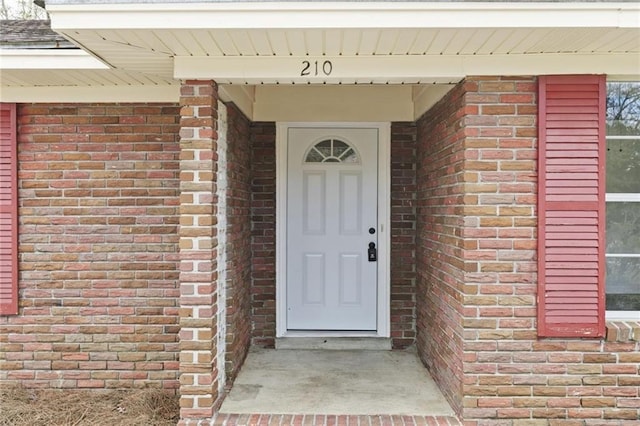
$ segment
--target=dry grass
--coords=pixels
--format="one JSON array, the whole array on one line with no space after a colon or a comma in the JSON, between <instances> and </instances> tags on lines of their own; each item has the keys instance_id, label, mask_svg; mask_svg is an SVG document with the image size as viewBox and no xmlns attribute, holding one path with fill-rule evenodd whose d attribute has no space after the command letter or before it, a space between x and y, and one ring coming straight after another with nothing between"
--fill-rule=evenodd
<instances>
[{"instance_id":1,"label":"dry grass","mask_svg":"<svg viewBox=\"0 0 640 426\"><path fill-rule=\"evenodd\" d=\"M0 426L98 426L129 426L133 425L156 426L176 425L179 419L179 405L178 396L154 389L100 392L82 391L38 390L26 389L21 386L0 386Z\"/></svg>"}]
</instances>

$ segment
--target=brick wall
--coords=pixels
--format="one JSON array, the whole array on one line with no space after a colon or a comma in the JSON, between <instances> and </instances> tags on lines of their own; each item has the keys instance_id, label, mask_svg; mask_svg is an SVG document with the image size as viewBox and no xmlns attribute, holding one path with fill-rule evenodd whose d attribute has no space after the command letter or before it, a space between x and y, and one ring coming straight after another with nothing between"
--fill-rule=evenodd
<instances>
[{"instance_id":1,"label":"brick wall","mask_svg":"<svg viewBox=\"0 0 640 426\"><path fill-rule=\"evenodd\" d=\"M464 169L464 131L462 123L465 112L464 99L465 85L459 85L417 121L417 291L417 347L421 359L430 371L456 412L461 411L463 377L462 372L463 333L462 326L462 297L464 293L464 267L463 254L465 249L462 232L464 221L462 215L464 187L466 176Z\"/></svg>"},{"instance_id":2,"label":"brick wall","mask_svg":"<svg viewBox=\"0 0 640 426\"><path fill-rule=\"evenodd\" d=\"M598 339L538 339L536 325L536 193L537 189L536 104L537 79L529 77L469 78L460 84L418 122L418 346L422 357L453 406L470 425L635 425L640 415L639 337L612 324L606 341Z\"/></svg>"},{"instance_id":3,"label":"brick wall","mask_svg":"<svg viewBox=\"0 0 640 426\"><path fill-rule=\"evenodd\" d=\"M391 295L391 332L392 344L394 348L401 349L411 345L415 342L416 269L415 265L416 255L416 134L416 128L415 123L398 123L392 123L391 130L391 251L390 255Z\"/></svg>"},{"instance_id":4,"label":"brick wall","mask_svg":"<svg viewBox=\"0 0 640 426\"><path fill-rule=\"evenodd\" d=\"M480 424L503 424L502 418L515 419L514 423L547 425L552 418L559 425L608 424L616 425L633 424L639 417L639 343L631 340L631 336L609 336L610 341L594 340L538 339L536 328L536 202L537 180L536 99L537 83L535 78L477 78L468 80L465 99L469 113L465 119L466 147L466 170L470 178L465 197L465 266L466 272L465 320L465 381L464 418L481 419Z\"/></svg>"},{"instance_id":5,"label":"brick wall","mask_svg":"<svg viewBox=\"0 0 640 426\"><path fill-rule=\"evenodd\" d=\"M20 381L28 387L75 388L101 388L178 387L178 239L178 106L169 104L23 104L18 107L20 243L20 316L0 317L0 381Z\"/></svg>"},{"instance_id":6,"label":"brick wall","mask_svg":"<svg viewBox=\"0 0 640 426\"><path fill-rule=\"evenodd\" d=\"M534 368L534 363L547 361L546 354L532 352L534 347L557 348L553 342L536 341L535 318L536 270L536 218L534 209L536 201L536 82L533 78L468 79L465 98L469 112L464 120L467 150L465 168L468 179L465 201L465 257L467 293L465 297L465 370L467 374L465 393L465 415L471 418L487 416L493 410L497 416L529 417L534 409L554 409L525 399L536 397L533 387L552 385L544 375L545 370L552 371L559 367L551 364Z\"/></svg>"},{"instance_id":7,"label":"brick wall","mask_svg":"<svg viewBox=\"0 0 640 426\"><path fill-rule=\"evenodd\" d=\"M227 180L226 207L227 211L226 260L226 309L227 313L226 326L226 364L225 369L228 381L234 380L246 356L249 347L251 335L251 195L251 158L250 121L232 104L227 104L227 157L226 174Z\"/></svg>"},{"instance_id":8,"label":"brick wall","mask_svg":"<svg viewBox=\"0 0 640 426\"><path fill-rule=\"evenodd\" d=\"M252 152L251 211L252 229L251 233L252 255L252 276L251 303L253 327L253 344L258 346L275 347L276 320L275 283L275 210L276 202L275 198L276 182L275 135L275 123L256 122L252 124L251 133Z\"/></svg>"}]
</instances>

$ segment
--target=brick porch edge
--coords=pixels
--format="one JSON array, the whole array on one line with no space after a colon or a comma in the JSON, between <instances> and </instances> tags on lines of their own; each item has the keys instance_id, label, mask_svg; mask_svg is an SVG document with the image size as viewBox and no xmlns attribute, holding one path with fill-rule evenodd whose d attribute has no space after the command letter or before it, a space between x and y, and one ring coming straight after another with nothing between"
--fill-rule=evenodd
<instances>
[{"instance_id":1,"label":"brick porch edge","mask_svg":"<svg viewBox=\"0 0 640 426\"><path fill-rule=\"evenodd\" d=\"M268 414L217 414L213 419L205 420L194 420L181 424L185 426L280 426L288 425L331 426L430 426L457 426L462 424L457 418L446 416L420 416L378 415L320 415L316 414L298 415Z\"/></svg>"}]
</instances>

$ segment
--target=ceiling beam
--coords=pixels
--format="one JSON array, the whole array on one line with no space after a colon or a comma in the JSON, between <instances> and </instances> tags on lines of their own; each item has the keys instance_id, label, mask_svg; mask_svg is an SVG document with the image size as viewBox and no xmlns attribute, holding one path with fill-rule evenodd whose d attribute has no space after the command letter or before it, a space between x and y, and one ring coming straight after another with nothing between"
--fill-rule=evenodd
<instances>
[{"instance_id":1,"label":"ceiling beam","mask_svg":"<svg viewBox=\"0 0 640 426\"><path fill-rule=\"evenodd\" d=\"M174 79L212 79L221 84L377 84L387 84L454 83L468 75L535 75L585 73L640 76L640 62L635 55L621 54L566 54L453 55L404 55L364 56L276 57L272 56L210 57L177 56L174 60Z\"/></svg>"}]
</instances>

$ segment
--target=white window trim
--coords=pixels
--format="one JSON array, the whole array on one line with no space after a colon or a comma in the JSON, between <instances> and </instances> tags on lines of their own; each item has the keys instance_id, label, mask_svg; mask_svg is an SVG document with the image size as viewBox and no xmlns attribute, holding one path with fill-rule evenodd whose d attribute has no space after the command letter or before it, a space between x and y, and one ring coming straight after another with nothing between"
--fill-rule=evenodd
<instances>
[{"instance_id":1,"label":"white window trim","mask_svg":"<svg viewBox=\"0 0 640 426\"><path fill-rule=\"evenodd\" d=\"M606 193L606 202L640 202L640 193Z\"/></svg>"},{"instance_id":2,"label":"white window trim","mask_svg":"<svg viewBox=\"0 0 640 426\"><path fill-rule=\"evenodd\" d=\"M606 321L640 321L640 311L611 311L607 310L606 313Z\"/></svg>"}]
</instances>

